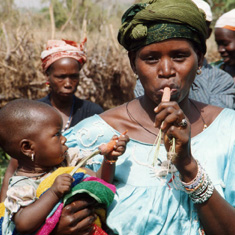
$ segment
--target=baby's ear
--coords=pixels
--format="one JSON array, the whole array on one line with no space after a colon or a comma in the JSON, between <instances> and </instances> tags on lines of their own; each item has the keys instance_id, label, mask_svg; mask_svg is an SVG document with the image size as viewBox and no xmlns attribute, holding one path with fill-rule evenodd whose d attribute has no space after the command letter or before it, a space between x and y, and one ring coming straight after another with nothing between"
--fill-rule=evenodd
<instances>
[{"instance_id":1,"label":"baby's ear","mask_svg":"<svg viewBox=\"0 0 235 235\"><path fill-rule=\"evenodd\" d=\"M33 152L32 146L33 144L31 140L27 139L24 139L20 141L20 148L22 153L27 156L31 156Z\"/></svg>"}]
</instances>

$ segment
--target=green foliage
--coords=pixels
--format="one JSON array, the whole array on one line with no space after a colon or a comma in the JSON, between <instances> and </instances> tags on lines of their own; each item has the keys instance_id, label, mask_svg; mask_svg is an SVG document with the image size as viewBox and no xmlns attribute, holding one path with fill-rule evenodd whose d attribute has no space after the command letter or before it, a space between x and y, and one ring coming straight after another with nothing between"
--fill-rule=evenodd
<instances>
[{"instance_id":1,"label":"green foliage","mask_svg":"<svg viewBox=\"0 0 235 235\"><path fill-rule=\"evenodd\" d=\"M0 188L3 180L3 179L7 166L9 162L10 157L0 148L0 167L1 165L0 170Z\"/></svg>"},{"instance_id":2,"label":"green foliage","mask_svg":"<svg viewBox=\"0 0 235 235\"><path fill-rule=\"evenodd\" d=\"M208 0L205 2L209 2L208 3L211 7L213 15L214 21L215 21L223 14L233 9L234 7L235 9L235 1L233 0Z\"/></svg>"}]
</instances>

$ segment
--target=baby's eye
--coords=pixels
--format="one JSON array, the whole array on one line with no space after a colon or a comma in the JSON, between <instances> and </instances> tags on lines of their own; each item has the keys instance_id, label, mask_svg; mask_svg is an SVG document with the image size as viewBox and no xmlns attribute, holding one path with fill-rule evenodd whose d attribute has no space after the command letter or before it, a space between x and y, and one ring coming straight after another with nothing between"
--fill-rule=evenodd
<instances>
[{"instance_id":1,"label":"baby's eye","mask_svg":"<svg viewBox=\"0 0 235 235\"><path fill-rule=\"evenodd\" d=\"M62 131L58 131L55 135L55 136L60 137L62 133L60 132Z\"/></svg>"}]
</instances>

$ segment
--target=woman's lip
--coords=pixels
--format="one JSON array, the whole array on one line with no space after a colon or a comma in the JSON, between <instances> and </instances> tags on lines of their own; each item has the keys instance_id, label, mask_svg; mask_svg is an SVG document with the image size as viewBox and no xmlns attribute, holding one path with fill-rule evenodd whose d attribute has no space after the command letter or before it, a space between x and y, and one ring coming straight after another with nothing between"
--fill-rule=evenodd
<instances>
[{"instance_id":1,"label":"woman's lip","mask_svg":"<svg viewBox=\"0 0 235 235\"><path fill-rule=\"evenodd\" d=\"M171 95L175 93L176 91L177 93L177 89L175 88L170 88ZM164 90L164 88L162 89L160 89L161 94L163 94Z\"/></svg>"},{"instance_id":2,"label":"woman's lip","mask_svg":"<svg viewBox=\"0 0 235 235\"><path fill-rule=\"evenodd\" d=\"M69 96L73 95L73 93L60 93L61 96Z\"/></svg>"}]
</instances>

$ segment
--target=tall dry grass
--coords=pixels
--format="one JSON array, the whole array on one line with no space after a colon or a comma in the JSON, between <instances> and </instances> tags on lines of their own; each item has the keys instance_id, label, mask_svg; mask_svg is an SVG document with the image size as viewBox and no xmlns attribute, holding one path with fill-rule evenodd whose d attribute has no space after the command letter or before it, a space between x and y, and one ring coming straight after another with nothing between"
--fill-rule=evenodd
<instances>
[{"instance_id":1,"label":"tall dry grass","mask_svg":"<svg viewBox=\"0 0 235 235\"><path fill-rule=\"evenodd\" d=\"M84 34L84 23L77 22L77 25L72 22L65 27L62 31L54 28L54 32L52 32L51 22L43 16L35 16L31 11L26 13L7 19L1 23L0 32L0 108L12 99L22 98L37 99L45 96L48 92L45 85L45 78L42 72L41 65L40 55L47 41L52 38L52 33L54 39L67 39L77 41L81 41ZM127 54L118 44L116 38L118 28L118 24L102 19L98 28L90 32L86 30L88 41L87 40L86 50L88 59L81 72L80 83L77 90L76 95L81 98L90 100L99 104L105 109L107 109L126 102L134 97L133 91L135 83L135 79L129 65ZM89 20L86 26L89 27Z\"/></svg>"}]
</instances>

